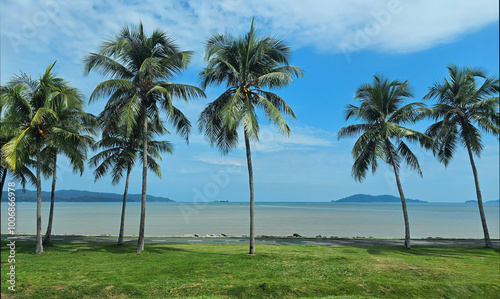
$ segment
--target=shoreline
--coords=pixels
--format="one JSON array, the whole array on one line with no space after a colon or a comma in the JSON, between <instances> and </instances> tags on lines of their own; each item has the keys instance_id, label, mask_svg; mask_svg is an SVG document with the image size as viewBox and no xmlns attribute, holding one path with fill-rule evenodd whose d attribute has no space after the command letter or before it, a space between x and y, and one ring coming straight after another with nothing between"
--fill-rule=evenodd
<instances>
[{"instance_id":1,"label":"shoreline","mask_svg":"<svg viewBox=\"0 0 500 299\"><path fill-rule=\"evenodd\" d=\"M336 236L315 236L317 237L309 236L295 236L291 235L287 236L263 235L257 235L255 239L284 239L307 240L404 240L404 238L389 238L391 237L383 238L360 236L349 237L345 236L340 237ZM188 234L178 236L174 235L166 236L145 236L145 238L155 239L162 238L170 239L174 238L185 239L235 239L247 239L250 237L246 235L208 234ZM50 237L65 238L118 238L118 235L105 234L97 235L75 234L54 234ZM421 238L411 238L411 240L483 240L485 239L480 237L476 238L469 238L437 237L423 237ZM4 240L8 237L12 238L13 237L35 237L35 234L23 233L12 235L5 233L0 233L1 240ZM124 238L138 238L138 235L124 235ZM500 241L500 239L495 238L491 238L492 241Z\"/></svg>"},{"instance_id":2,"label":"shoreline","mask_svg":"<svg viewBox=\"0 0 500 299\"><path fill-rule=\"evenodd\" d=\"M269 237L267 238L256 238L256 243L260 245L309 245L332 246L403 246L404 239L353 238L340 238L330 239L316 238L294 237ZM226 236L228 237L145 237L145 243L154 244L221 244L246 245L249 239L244 237ZM411 239L411 245L419 247L484 247L484 239L463 239L441 238L428 238L424 239ZM117 240L118 236L94 236L72 235L55 235L51 237L53 243L107 243L114 244ZM15 240L23 242L32 242L36 241L35 235L15 235ZM125 243L136 243L137 237L126 236L124 239ZM495 249L500 249L500 239L491 239ZM13 238L11 235L1 234L1 241L7 241L7 237Z\"/></svg>"}]
</instances>

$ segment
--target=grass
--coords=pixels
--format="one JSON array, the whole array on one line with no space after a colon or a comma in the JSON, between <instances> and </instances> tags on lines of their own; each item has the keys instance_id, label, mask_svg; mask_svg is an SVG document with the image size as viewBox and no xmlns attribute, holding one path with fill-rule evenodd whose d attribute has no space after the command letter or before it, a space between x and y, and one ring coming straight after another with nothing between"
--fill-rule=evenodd
<instances>
[{"instance_id":1,"label":"grass","mask_svg":"<svg viewBox=\"0 0 500 299\"><path fill-rule=\"evenodd\" d=\"M6 242L2 242L1 273L1 298L165 298L172 297L205 298L379 298L497 298L500 293L500 250L465 247L414 248L410 250L398 247L345 247L286 245L257 245L257 255L247 255L247 245L184 244L180 245L160 244L146 244L146 252L135 254L135 244L129 243L122 246L106 243L55 243L44 248L45 252L39 256L34 254L34 242L17 242L16 243L16 293L7 289L8 258Z\"/></svg>"}]
</instances>

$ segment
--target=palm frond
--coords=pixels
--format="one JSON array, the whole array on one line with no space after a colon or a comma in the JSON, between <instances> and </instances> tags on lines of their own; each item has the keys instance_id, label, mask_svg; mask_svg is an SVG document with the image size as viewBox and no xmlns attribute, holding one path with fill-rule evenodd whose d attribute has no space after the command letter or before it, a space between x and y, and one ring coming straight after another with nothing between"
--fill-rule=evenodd
<instances>
[{"instance_id":1,"label":"palm frond","mask_svg":"<svg viewBox=\"0 0 500 299\"><path fill-rule=\"evenodd\" d=\"M283 116L277 108L268 100L264 97L260 95L257 95L258 101L258 105L263 108L264 111L270 122L274 123L282 133L287 135L287 137L290 133L290 129Z\"/></svg>"},{"instance_id":2,"label":"palm frond","mask_svg":"<svg viewBox=\"0 0 500 299\"><path fill-rule=\"evenodd\" d=\"M423 176L419 163L417 158L410 149L403 141L399 141L399 145L398 146L397 151L404 160L406 165L411 169L415 171L421 176Z\"/></svg>"}]
</instances>

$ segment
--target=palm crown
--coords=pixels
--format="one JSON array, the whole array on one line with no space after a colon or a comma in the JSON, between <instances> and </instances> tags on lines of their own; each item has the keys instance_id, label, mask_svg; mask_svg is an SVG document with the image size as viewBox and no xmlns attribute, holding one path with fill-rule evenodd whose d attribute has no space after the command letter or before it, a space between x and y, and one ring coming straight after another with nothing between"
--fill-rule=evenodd
<instances>
[{"instance_id":1,"label":"palm crown","mask_svg":"<svg viewBox=\"0 0 500 299\"><path fill-rule=\"evenodd\" d=\"M499 135L499 123L500 119L498 110L499 102L498 94L499 90L499 77L487 77L482 70L468 67L462 68L452 65L447 67L450 78L434 84L424 99L436 98L437 102L433 107L432 111L426 114L439 121L429 127L426 133L433 137L436 141L435 153L438 159L446 165L450 162L456 149L458 141L465 147L470 146L471 151L478 156L483 148L481 129L488 133ZM484 82L479 88L477 85L477 78L482 78Z\"/></svg>"},{"instance_id":2,"label":"palm crown","mask_svg":"<svg viewBox=\"0 0 500 299\"><path fill-rule=\"evenodd\" d=\"M21 168L30 155L34 153L36 144L40 146L49 140L53 140L57 137L76 138L75 132L69 132L65 127L66 123L60 122L59 118L72 109L82 111L83 103L80 99L80 95L76 89L69 87L68 83L52 72L55 62L47 68L45 74L35 81L29 76L23 73L12 80L7 85L2 87L2 94L1 103L5 110L6 116L2 122L2 130L10 131L14 137L4 146L4 156L6 163L15 170Z\"/></svg>"},{"instance_id":3,"label":"palm crown","mask_svg":"<svg viewBox=\"0 0 500 299\"><path fill-rule=\"evenodd\" d=\"M416 131L401 126L402 124L414 122L417 116L425 110L424 105L418 102L402 105L403 101L413 96L412 91L407 81L401 82L397 80L391 81L384 77L374 76L374 84L363 84L357 90L354 98L363 100L360 106L348 105L346 111L346 120L352 118L364 120L365 123L352 125L342 128L338 134L338 139L362 134L353 147L352 154L355 160L352 170L353 176L360 181L364 179L369 168L374 172L378 166L377 160L381 159L387 163L393 165L399 169L402 160L412 169L423 175L417 159L403 139L418 142L426 147L430 147L430 139L425 135ZM391 140L395 141L394 145Z\"/></svg>"},{"instance_id":4,"label":"palm crown","mask_svg":"<svg viewBox=\"0 0 500 299\"><path fill-rule=\"evenodd\" d=\"M227 89L214 101L207 106L200 116L199 121L199 128L204 131L208 140L219 147L223 153L227 153L238 144L237 128L242 124L245 134L251 139L258 140L259 125L255 108L261 108L269 119L284 133L288 134L290 130L282 114L296 117L289 105L282 98L266 89L276 89L284 87L292 83L292 77L303 76L302 69L289 65L291 53L290 49L283 41L270 37L260 38L254 29L253 22L250 30L243 38L236 38L229 34L215 34L208 39L205 49L205 58L208 62L207 66L200 74L201 87L205 88L210 85L216 86L225 84Z\"/></svg>"},{"instance_id":5,"label":"palm crown","mask_svg":"<svg viewBox=\"0 0 500 299\"><path fill-rule=\"evenodd\" d=\"M175 125L177 132L187 140L191 125L189 121L180 110L173 106L172 102L173 98L180 98L187 101L190 97L204 97L203 91L196 87L183 84L176 84L169 81L177 74L186 68L192 55L192 51L182 51L166 33L158 29L153 31L149 38L145 33L142 23L137 27L123 27L120 33L114 39L103 43L100 53L92 53L84 59L86 74L95 68L103 75L114 78L100 83L95 89L90 97L90 101L109 96L105 111L106 116L118 113L129 125L128 129L129 134L141 115L141 105L147 107L147 117L159 123L159 113L161 108L166 112L167 118Z\"/></svg>"}]
</instances>

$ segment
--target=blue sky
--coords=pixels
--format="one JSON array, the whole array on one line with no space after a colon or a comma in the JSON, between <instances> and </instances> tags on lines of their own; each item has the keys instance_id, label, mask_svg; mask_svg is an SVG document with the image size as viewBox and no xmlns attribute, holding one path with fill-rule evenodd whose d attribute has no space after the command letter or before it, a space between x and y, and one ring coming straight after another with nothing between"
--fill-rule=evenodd
<instances>
[{"instance_id":1,"label":"blue sky","mask_svg":"<svg viewBox=\"0 0 500 299\"><path fill-rule=\"evenodd\" d=\"M374 176L370 175L360 184L351 177L352 158L350 152L355 139L336 140L336 131L348 124L344 120L345 105L353 103L353 93L358 86L371 81L374 74L382 74L392 79L409 80L415 92L414 101L421 101L429 86L446 76L446 66L451 63L483 68L490 75L499 75L498 1L431 1L423 0L401 1L314 1L314 5L305 1L229 1L86 1L11 1L1 2L1 83L5 83L9 77L22 71L37 76L51 63L57 59L56 71L84 93L87 98L98 83L105 79L97 74L83 75L82 59L89 51L97 51L100 44L125 24L134 24L142 20L147 31L160 27L173 36L183 49L196 51L190 69L177 78L176 82L197 84L197 74L203 67L203 43L211 32L229 32L236 35L247 32L253 16L260 34L282 37L293 49L293 64L305 70L305 77L297 80L289 87L278 92L296 112L297 120L288 119L292 132L289 138L283 136L262 117L260 142L252 143L255 181L256 201L328 201L359 193L397 195L393 172L382 163ZM243 144L227 156L221 156L217 150L210 147L194 126L188 146L175 135L163 136L175 144L174 155L164 156L162 163L163 179L149 175L148 194L169 197L177 201L223 200L244 201L248 200L248 181ZM414 146L413 150L419 157L424 177L402 168L401 177L406 197L430 201L450 202L476 199L473 178L465 149L458 150L452 163L445 169L431 154ZM484 136L485 150L477 163L484 200L499 199L499 145L496 137ZM109 177L94 183L92 169L87 168L83 176L73 174L66 161L61 159L57 189L74 189L121 193L124 182L112 187ZM205 105L221 93L221 88L207 88L208 99L176 104L194 124ZM139 194L141 170L137 167L132 174L130 192ZM105 100L88 105L87 112L98 114L105 104ZM423 131L429 123L423 122L411 126ZM50 181L43 181L43 190L50 191Z\"/></svg>"}]
</instances>

